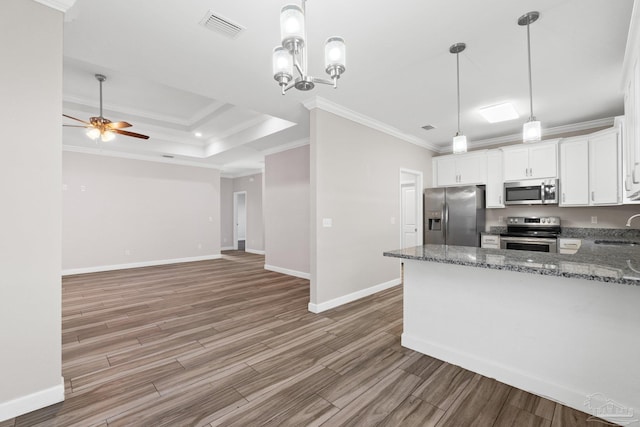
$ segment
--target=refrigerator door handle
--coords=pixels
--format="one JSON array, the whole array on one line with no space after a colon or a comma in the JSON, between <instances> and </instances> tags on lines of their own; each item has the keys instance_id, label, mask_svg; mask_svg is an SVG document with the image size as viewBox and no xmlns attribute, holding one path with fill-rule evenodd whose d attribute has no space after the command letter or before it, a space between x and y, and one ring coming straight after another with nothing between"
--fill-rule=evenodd
<instances>
[{"instance_id":1,"label":"refrigerator door handle","mask_svg":"<svg viewBox=\"0 0 640 427\"><path fill-rule=\"evenodd\" d=\"M443 215L444 219L443 230L444 243L447 244L449 223L449 211L448 204L444 202L443 207Z\"/></svg>"}]
</instances>

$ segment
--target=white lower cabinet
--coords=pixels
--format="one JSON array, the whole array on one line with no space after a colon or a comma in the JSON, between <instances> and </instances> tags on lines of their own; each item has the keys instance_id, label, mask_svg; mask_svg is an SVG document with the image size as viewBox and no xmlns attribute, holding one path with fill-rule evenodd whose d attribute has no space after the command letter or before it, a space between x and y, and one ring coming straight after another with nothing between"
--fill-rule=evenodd
<instances>
[{"instance_id":1,"label":"white lower cabinet","mask_svg":"<svg viewBox=\"0 0 640 427\"><path fill-rule=\"evenodd\" d=\"M503 197L504 191L503 168L503 152L499 149L494 150L489 150L487 153L487 165L486 198L486 208L505 208Z\"/></svg>"}]
</instances>

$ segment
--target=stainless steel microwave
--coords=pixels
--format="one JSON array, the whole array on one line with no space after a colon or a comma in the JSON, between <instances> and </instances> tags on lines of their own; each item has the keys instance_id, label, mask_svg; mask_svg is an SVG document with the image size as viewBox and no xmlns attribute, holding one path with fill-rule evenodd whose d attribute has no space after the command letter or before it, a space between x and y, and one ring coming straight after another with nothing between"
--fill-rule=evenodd
<instances>
[{"instance_id":1,"label":"stainless steel microwave","mask_svg":"<svg viewBox=\"0 0 640 427\"><path fill-rule=\"evenodd\" d=\"M558 204L558 179L546 179L544 180L532 180L504 183L504 200L505 205L551 205Z\"/></svg>"}]
</instances>

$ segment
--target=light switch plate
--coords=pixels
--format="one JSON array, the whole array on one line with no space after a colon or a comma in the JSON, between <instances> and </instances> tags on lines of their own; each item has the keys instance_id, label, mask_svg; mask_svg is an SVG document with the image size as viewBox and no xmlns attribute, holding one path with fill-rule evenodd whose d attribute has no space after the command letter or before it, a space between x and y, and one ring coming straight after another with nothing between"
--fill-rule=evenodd
<instances>
[{"instance_id":1,"label":"light switch plate","mask_svg":"<svg viewBox=\"0 0 640 427\"><path fill-rule=\"evenodd\" d=\"M332 218L323 218L322 223L323 227L332 227Z\"/></svg>"}]
</instances>

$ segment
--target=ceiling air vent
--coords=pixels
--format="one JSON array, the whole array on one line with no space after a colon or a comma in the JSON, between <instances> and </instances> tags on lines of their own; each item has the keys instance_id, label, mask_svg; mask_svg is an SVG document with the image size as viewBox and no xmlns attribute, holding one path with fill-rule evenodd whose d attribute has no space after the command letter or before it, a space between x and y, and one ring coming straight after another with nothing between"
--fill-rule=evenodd
<instances>
[{"instance_id":1,"label":"ceiling air vent","mask_svg":"<svg viewBox=\"0 0 640 427\"><path fill-rule=\"evenodd\" d=\"M233 39L237 37L245 28L236 23L233 22L226 18L214 13L213 11L209 10L200 22L200 24L209 29Z\"/></svg>"},{"instance_id":2,"label":"ceiling air vent","mask_svg":"<svg viewBox=\"0 0 640 427\"><path fill-rule=\"evenodd\" d=\"M422 126L422 130L423 129L427 131L435 129L435 126L431 125L424 125L426 126Z\"/></svg>"}]
</instances>

